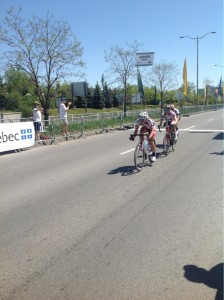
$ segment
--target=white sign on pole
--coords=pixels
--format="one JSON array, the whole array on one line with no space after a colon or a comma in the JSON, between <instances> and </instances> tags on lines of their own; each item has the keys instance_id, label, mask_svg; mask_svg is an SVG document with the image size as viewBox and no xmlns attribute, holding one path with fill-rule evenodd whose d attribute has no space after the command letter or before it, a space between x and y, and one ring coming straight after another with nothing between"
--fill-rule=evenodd
<instances>
[{"instance_id":1,"label":"white sign on pole","mask_svg":"<svg viewBox=\"0 0 224 300\"><path fill-rule=\"evenodd\" d=\"M35 137L34 126L33 122L22 122L20 123L0 123L0 152L2 152L12 150L25 148L34 146L35 142Z\"/></svg>"},{"instance_id":2,"label":"white sign on pole","mask_svg":"<svg viewBox=\"0 0 224 300\"><path fill-rule=\"evenodd\" d=\"M144 53L136 53L136 57L135 66L146 66L153 65L154 57L154 53L156 52L146 52Z\"/></svg>"}]
</instances>

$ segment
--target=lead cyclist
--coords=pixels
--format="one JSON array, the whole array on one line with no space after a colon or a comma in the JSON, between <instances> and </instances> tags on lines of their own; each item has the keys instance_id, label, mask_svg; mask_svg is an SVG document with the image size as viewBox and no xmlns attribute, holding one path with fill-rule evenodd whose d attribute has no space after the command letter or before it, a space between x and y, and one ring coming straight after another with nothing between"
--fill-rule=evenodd
<instances>
[{"instance_id":1,"label":"lead cyclist","mask_svg":"<svg viewBox=\"0 0 224 300\"><path fill-rule=\"evenodd\" d=\"M130 135L130 137L129 139L134 141L136 135L140 126L141 126L140 133L141 134L149 133L148 134L148 140L150 144L152 152L151 160L154 162L156 161L156 148L155 141L156 129L155 122L149 117L147 112L141 112L140 114L139 112L138 118L134 126L134 134Z\"/></svg>"}]
</instances>

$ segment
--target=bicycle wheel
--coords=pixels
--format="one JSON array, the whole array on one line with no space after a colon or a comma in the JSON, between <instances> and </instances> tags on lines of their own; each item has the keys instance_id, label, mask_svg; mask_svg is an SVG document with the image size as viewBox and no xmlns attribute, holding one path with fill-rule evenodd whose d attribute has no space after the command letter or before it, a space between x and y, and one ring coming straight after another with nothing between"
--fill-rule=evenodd
<instances>
[{"instance_id":1,"label":"bicycle wheel","mask_svg":"<svg viewBox=\"0 0 224 300\"><path fill-rule=\"evenodd\" d=\"M163 152L165 156L167 156L169 151L170 145L170 139L169 135L165 135L163 139Z\"/></svg>"},{"instance_id":2,"label":"bicycle wheel","mask_svg":"<svg viewBox=\"0 0 224 300\"><path fill-rule=\"evenodd\" d=\"M142 169L144 165L145 159L145 155L144 151L140 142L136 145L136 147L134 153L134 160L135 166L138 172L140 172Z\"/></svg>"}]
</instances>

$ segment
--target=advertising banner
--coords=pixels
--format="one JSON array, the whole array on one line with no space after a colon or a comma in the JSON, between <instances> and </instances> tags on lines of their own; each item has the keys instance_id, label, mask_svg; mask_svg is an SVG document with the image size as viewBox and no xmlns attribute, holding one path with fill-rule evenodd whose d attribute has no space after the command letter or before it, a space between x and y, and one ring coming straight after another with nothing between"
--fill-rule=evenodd
<instances>
[{"instance_id":1,"label":"advertising banner","mask_svg":"<svg viewBox=\"0 0 224 300\"><path fill-rule=\"evenodd\" d=\"M136 57L135 66L148 66L153 65L154 57L154 53L156 52L146 52L144 53L136 53Z\"/></svg>"},{"instance_id":2,"label":"advertising banner","mask_svg":"<svg viewBox=\"0 0 224 300\"><path fill-rule=\"evenodd\" d=\"M0 152L19 149L30 147L34 146L35 142L35 135L33 122L22 122L20 123L0 123Z\"/></svg>"}]
</instances>

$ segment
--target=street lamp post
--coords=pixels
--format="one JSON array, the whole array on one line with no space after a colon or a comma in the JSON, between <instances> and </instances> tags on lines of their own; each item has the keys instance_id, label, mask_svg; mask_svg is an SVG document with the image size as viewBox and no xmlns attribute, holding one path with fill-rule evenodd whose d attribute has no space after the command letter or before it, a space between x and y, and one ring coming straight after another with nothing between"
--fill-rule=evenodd
<instances>
[{"instance_id":1,"label":"street lamp post","mask_svg":"<svg viewBox=\"0 0 224 300\"><path fill-rule=\"evenodd\" d=\"M205 36L209 34L213 34L217 32L212 31L214 32L209 32L200 37L199 36L195 37L186 36L182 36L179 38L188 38L196 41L197 47L197 89L196 87L197 95L197 108L198 106L198 76L199 78L198 72L199 74L198 70L199 68L198 49L198 45L201 39L205 37Z\"/></svg>"}]
</instances>

